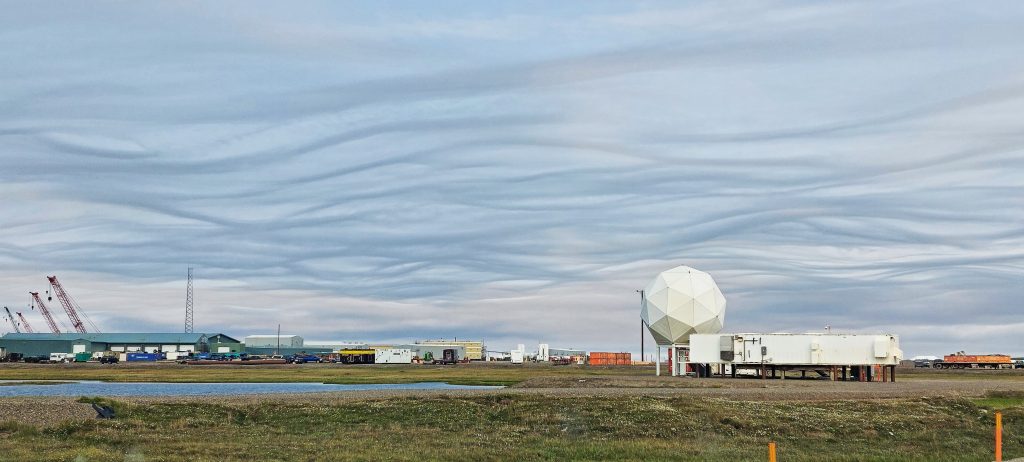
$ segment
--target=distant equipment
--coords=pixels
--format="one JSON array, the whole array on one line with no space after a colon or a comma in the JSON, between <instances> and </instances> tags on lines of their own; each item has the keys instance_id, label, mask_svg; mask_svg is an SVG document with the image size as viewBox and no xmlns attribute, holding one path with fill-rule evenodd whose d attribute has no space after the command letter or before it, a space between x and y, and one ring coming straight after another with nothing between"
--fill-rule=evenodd
<instances>
[{"instance_id":1,"label":"distant equipment","mask_svg":"<svg viewBox=\"0 0 1024 462\"><path fill-rule=\"evenodd\" d=\"M442 352L441 358L436 358L431 354L432 359L431 360L432 364L457 364L458 358L456 349L444 349Z\"/></svg>"},{"instance_id":2,"label":"distant equipment","mask_svg":"<svg viewBox=\"0 0 1024 462\"><path fill-rule=\"evenodd\" d=\"M549 344L543 343L538 344L538 348L537 361L544 361L544 362L548 361L550 354L550 348Z\"/></svg>"},{"instance_id":3,"label":"distant equipment","mask_svg":"<svg viewBox=\"0 0 1024 462\"><path fill-rule=\"evenodd\" d=\"M726 305L726 299L711 276L706 273L687 266L678 266L659 274L645 289L642 294L641 317L658 345L666 345L687 344L691 334L712 334L720 332L723 328Z\"/></svg>"},{"instance_id":4,"label":"distant equipment","mask_svg":"<svg viewBox=\"0 0 1024 462\"><path fill-rule=\"evenodd\" d=\"M374 353L374 363L379 364L408 364L412 363L412 350L407 348L383 348L381 349L376 349Z\"/></svg>"},{"instance_id":5,"label":"distant equipment","mask_svg":"<svg viewBox=\"0 0 1024 462\"><path fill-rule=\"evenodd\" d=\"M934 361L932 364L934 368L950 369L979 368L994 368L998 369L1014 367L1014 362L1010 356L1002 354L976 355L969 355L962 351L949 355L945 355L941 361Z\"/></svg>"},{"instance_id":6,"label":"distant equipment","mask_svg":"<svg viewBox=\"0 0 1024 462\"><path fill-rule=\"evenodd\" d=\"M21 312L16 312L17 315L25 329L28 333L34 333L34 331L27 320L24 317Z\"/></svg>"},{"instance_id":7,"label":"distant equipment","mask_svg":"<svg viewBox=\"0 0 1024 462\"><path fill-rule=\"evenodd\" d=\"M61 332L56 323L49 310L44 303L40 297L38 292L30 292L36 306L38 306L40 311L47 323L53 333L57 334L61 333Z\"/></svg>"},{"instance_id":8,"label":"distant equipment","mask_svg":"<svg viewBox=\"0 0 1024 462\"><path fill-rule=\"evenodd\" d=\"M188 266L187 275L187 289L185 305L185 333L193 333L194 327L193 291L193 268Z\"/></svg>"},{"instance_id":9,"label":"distant equipment","mask_svg":"<svg viewBox=\"0 0 1024 462\"><path fill-rule=\"evenodd\" d=\"M20 333L21 332L18 326L17 322L13 317L8 307L5 306L4 308L7 314L7 318L13 327L16 333Z\"/></svg>"},{"instance_id":10,"label":"distant equipment","mask_svg":"<svg viewBox=\"0 0 1024 462\"><path fill-rule=\"evenodd\" d=\"M88 333L79 315L80 312L89 323L91 328L97 333L101 332L96 325L92 322L81 308L69 294L65 291L55 275L53 276L48 276L48 280L54 291L54 295L57 297L67 314L72 323L74 329L79 333Z\"/></svg>"}]
</instances>

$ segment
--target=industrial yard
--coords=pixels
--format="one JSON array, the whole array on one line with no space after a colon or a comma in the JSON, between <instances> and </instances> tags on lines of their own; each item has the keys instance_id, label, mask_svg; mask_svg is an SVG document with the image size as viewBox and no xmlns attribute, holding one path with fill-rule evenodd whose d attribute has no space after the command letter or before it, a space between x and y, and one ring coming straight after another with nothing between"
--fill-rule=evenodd
<instances>
[{"instance_id":1,"label":"industrial yard","mask_svg":"<svg viewBox=\"0 0 1024 462\"><path fill-rule=\"evenodd\" d=\"M365 367L316 366L297 368L258 366L251 368L187 368L154 365L75 368L66 370L114 380L118 373L131 380L161 381L185 373L187 379L242 380L289 380L282 371L298 372L303 380L319 379L358 382L392 382L405 375L422 381L434 369L445 371L463 382L510 384L506 389L485 391L399 391L250 396L100 399L116 409L119 417L111 421L97 420L88 404L77 398L0 399L0 419L5 440L0 460L69 460L81 455L90 460L178 460L184 455L194 460L337 460L338 453L354 460L639 460L765 460L767 442L777 442L780 460L991 460L993 412L1000 409L1004 420L1004 454L1013 455L1024 453L1024 374L1020 371L903 371L899 383L834 382L826 380L697 379L652 376L652 367L522 366L482 364L456 369L405 366ZM2 365L0 377L40 380L56 369L42 365Z\"/></svg>"},{"instance_id":2,"label":"industrial yard","mask_svg":"<svg viewBox=\"0 0 1024 462\"><path fill-rule=\"evenodd\" d=\"M1 460L337 460L339 453L356 460L763 460L770 443L781 460L990 460L993 428L999 420L1000 449L1006 454L1024 454L1024 372L1010 355L953 353L930 361L904 361L898 335L886 333L724 333L726 301L711 275L684 265L660 273L642 292L640 318L655 341L657 362L633 361L631 353L552 348L543 342L531 353L523 343L495 356L481 340L440 339L386 344L347 342L332 344L307 343L297 334L252 335L237 338L221 333L103 333L74 321L81 307L63 303L77 332L23 333L12 315L7 319L15 331L0 338L0 433L3 437Z\"/></svg>"}]
</instances>

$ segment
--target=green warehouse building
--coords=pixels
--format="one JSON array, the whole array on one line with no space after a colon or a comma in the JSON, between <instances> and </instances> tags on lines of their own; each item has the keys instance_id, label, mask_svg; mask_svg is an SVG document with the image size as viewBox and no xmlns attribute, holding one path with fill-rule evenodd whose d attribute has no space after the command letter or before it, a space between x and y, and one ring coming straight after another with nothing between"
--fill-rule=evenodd
<instances>
[{"instance_id":1,"label":"green warehouse building","mask_svg":"<svg viewBox=\"0 0 1024 462\"><path fill-rule=\"evenodd\" d=\"M235 353L245 351L241 342L224 334L181 333L31 333L8 333L0 338L0 357L5 357L11 353L17 353L27 356L48 356L53 353L108 352L198 352Z\"/></svg>"}]
</instances>

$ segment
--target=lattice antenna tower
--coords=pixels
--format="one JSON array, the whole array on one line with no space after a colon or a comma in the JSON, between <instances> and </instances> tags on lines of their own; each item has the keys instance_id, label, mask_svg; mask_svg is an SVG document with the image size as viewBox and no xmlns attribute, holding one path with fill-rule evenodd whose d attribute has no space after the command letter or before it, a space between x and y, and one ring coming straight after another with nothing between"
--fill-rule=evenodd
<instances>
[{"instance_id":1,"label":"lattice antenna tower","mask_svg":"<svg viewBox=\"0 0 1024 462\"><path fill-rule=\"evenodd\" d=\"M187 288L185 306L185 333L193 333L194 329L194 317L193 294L193 268L188 266L187 279Z\"/></svg>"}]
</instances>

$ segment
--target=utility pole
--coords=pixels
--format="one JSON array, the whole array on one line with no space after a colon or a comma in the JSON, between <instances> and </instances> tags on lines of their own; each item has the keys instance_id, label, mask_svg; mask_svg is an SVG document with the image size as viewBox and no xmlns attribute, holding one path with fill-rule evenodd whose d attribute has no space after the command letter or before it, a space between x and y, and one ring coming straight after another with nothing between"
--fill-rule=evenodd
<instances>
[{"instance_id":1,"label":"utility pole","mask_svg":"<svg viewBox=\"0 0 1024 462\"><path fill-rule=\"evenodd\" d=\"M640 333L641 345L641 361L644 361L644 329L645 325L642 316L641 319L641 324L640 322L641 328ZM645 300L645 293L642 289L636 291L640 293L641 299L641 310L643 309Z\"/></svg>"},{"instance_id":2,"label":"utility pole","mask_svg":"<svg viewBox=\"0 0 1024 462\"><path fill-rule=\"evenodd\" d=\"M277 329L277 347L275 350L275 355L279 355L280 347L280 324L278 324Z\"/></svg>"},{"instance_id":3,"label":"utility pole","mask_svg":"<svg viewBox=\"0 0 1024 462\"><path fill-rule=\"evenodd\" d=\"M193 268L190 266L187 271L187 289L185 307L185 333L194 333L194 318L193 295Z\"/></svg>"}]
</instances>

